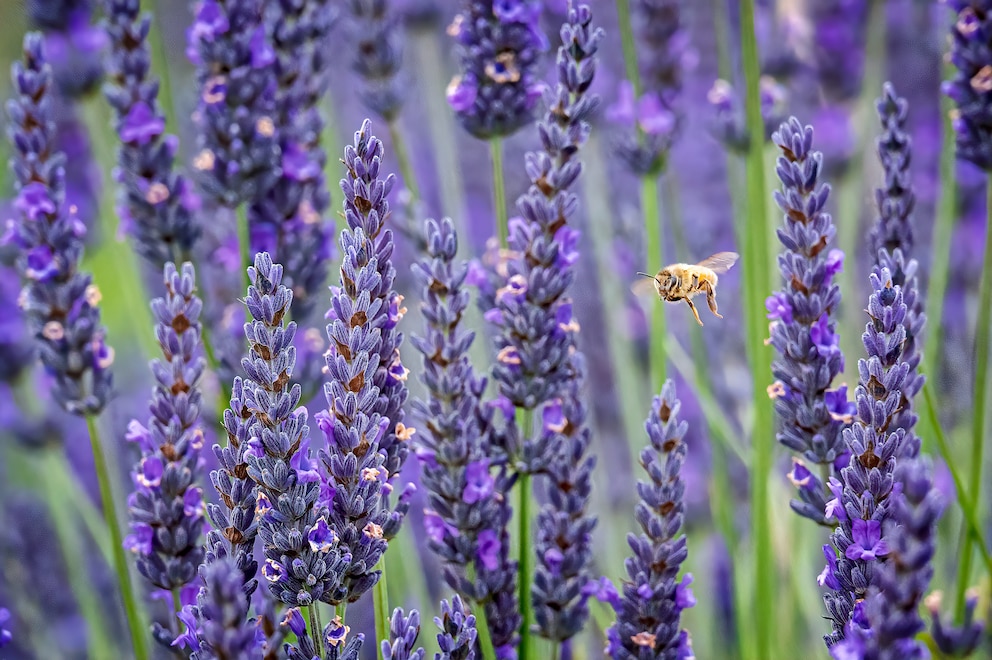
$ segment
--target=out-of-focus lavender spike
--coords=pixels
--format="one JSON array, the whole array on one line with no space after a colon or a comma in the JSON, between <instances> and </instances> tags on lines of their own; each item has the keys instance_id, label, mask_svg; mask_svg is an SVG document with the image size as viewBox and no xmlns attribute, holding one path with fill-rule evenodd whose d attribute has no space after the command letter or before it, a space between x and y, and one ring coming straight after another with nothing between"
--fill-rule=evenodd
<instances>
[{"instance_id":1,"label":"out-of-focus lavender spike","mask_svg":"<svg viewBox=\"0 0 992 660\"><path fill-rule=\"evenodd\" d=\"M900 489L918 484L900 485L894 473L897 461L913 457L919 452L919 440L912 431L894 423L904 397L901 390L915 377L915 372L902 358L902 348L906 335L905 322L907 310L902 287L894 285L889 269L877 267L871 276L872 291L867 309L870 319L862 338L868 356L858 363L857 421L842 433L850 457L848 465L839 471L839 478L831 477L828 485L835 498L826 503L825 518L838 521L830 540L836 553L828 546L824 547L827 564L817 581L829 589L823 600L835 630L824 638L829 648L843 640L856 603L866 598L871 588L880 586L878 574L880 565L891 560L892 542L885 534ZM906 478L915 478L915 473L905 473Z\"/></svg>"},{"instance_id":2,"label":"out-of-focus lavender spike","mask_svg":"<svg viewBox=\"0 0 992 660\"><path fill-rule=\"evenodd\" d=\"M535 0L466 0L463 10L457 15L447 30L458 46L461 71L448 86L447 99L464 129L477 138L486 139L512 134L533 120L533 111L540 96L540 88L536 70L539 56L549 46L539 23L541 4Z\"/></svg>"},{"instance_id":3,"label":"out-of-focus lavender spike","mask_svg":"<svg viewBox=\"0 0 992 660\"><path fill-rule=\"evenodd\" d=\"M47 58L52 67L54 80L61 96L71 100L88 94L97 88L104 74L102 57L107 44L107 35L100 27L92 24L92 3L88 0L30 0L27 4L28 15L32 23L44 30L44 50Z\"/></svg>"},{"instance_id":4,"label":"out-of-focus lavender spike","mask_svg":"<svg viewBox=\"0 0 992 660\"><path fill-rule=\"evenodd\" d=\"M967 591L963 619L960 626L944 623L940 613L942 597L940 592L935 592L925 599L924 603L932 619L931 633L934 641L940 651L947 656L958 658L967 658L977 649L983 638L984 622L975 616L979 598L978 588Z\"/></svg>"},{"instance_id":5,"label":"out-of-focus lavender spike","mask_svg":"<svg viewBox=\"0 0 992 660\"><path fill-rule=\"evenodd\" d=\"M196 67L199 97L195 115L200 151L193 161L204 190L222 205L233 208L246 201L260 197L275 183L281 172L281 160L276 129L276 57L263 20L264 3L260 0L198 0L194 21L188 32L187 56Z\"/></svg>"},{"instance_id":6,"label":"out-of-focus lavender spike","mask_svg":"<svg viewBox=\"0 0 992 660\"><path fill-rule=\"evenodd\" d=\"M150 404L151 415L146 426L133 419L128 428L127 439L138 443L142 455L132 474L136 489L127 501L132 532L124 541L126 547L136 554L138 570L152 585L168 591L181 588L193 580L204 555L201 536L204 518L203 491L196 485L203 441L199 420L202 399L199 387L206 363L199 354L202 330L199 318L203 303L196 295L195 273L192 264L184 263L181 275L170 261L164 268L165 297L153 300L151 305L156 321L155 333L164 358L152 360L150 367L156 382Z\"/></svg>"},{"instance_id":7,"label":"out-of-focus lavender spike","mask_svg":"<svg viewBox=\"0 0 992 660\"><path fill-rule=\"evenodd\" d=\"M77 12L90 12L92 0L26 0L23 4L31 23L47 30L62 30L66 29L73 14Z\"/></svg>"},{"instance_id":8,"label":"out-of-focus lavender spike","mask_svg":"<svg viewBox=\"0 0 992 660\"><path fill-rule=\"evenodd\" d=\"M423 660L425 653L423 648L414 648L420 632L420 619L419 612L414 609L407 615L402 608L395 608L390 621L390 639L381 641L381 657L385 660Z\"/></svg>"},{"instance_id":9,"label":"out-of-focus lavender spike","mask_svg":"<svg viewBox=\"0 0 992 660\"><path fill-rule=\"evenodd\" d=\"M437 636L440 652L434 654L434 660L475 660L475 643L477 638L476 617L470 614L460 598L456 593L449 604L446 600L441 600L441 616L433 618L435 623L441 631Z\"/></svg>"},{"instance_id":10,"label":"out-of-focus lavender spike","mask_svg":"<svg viewBox=\"0 0 992 660\"><path fill-rule=\"evenodd\" d=\"M777 162L777 172L783 188L775 193L775 199L783 214L784 225L777 232L785 249L777 258L784 288L766 299L770 329L770 342L779 354L771 367L776 381L769 389L779 422L776 439L801 457L795 458L789 478L798 489L799 499L790 502L794 512L827 526L832 522L824 513L827 496L826 484L803 461L809 461L831 472L847 464L841 431L853 418L856 408L847 399L847 386L831 390L832 381L843 371L844 361L833 317L840 304L840 291L834 277L842 268L844 255L840 250L828 248L836 232L831 216L824 210L830 190L830 186L819 182L823 154L813 150L813 128L802 126L794 116L772 136L782 153Z\"/></svg>"},{"instance_id":11,"label":"out-of-focus lavender spike","mask_svg":"<svg viewBox=\"0 0 992 660\"><path fill-rule=\"evenodd\" d=\"M387 535L398 533L400 520L391 518L388 501L393 479L404 464L413 430L403 425L401 407L407 396L405 382L408 372L400 362L399 347L402 336L395 329L405 310L401 297L392 290L395 272L391 259L393 249L392 232L384 227L389 212L386 198L394 180L393 175L380 179L382 143L371 134L371 122L367 119L344 155L349 177L341 181L348 228L341 233L342 262L339 287L333 287L327 332L331 346L326 356L325 396L329 407L314 416L328 444L319 454L331 490L330 525L339 535L341 548L351 554L351 564L343 580L344 594L326 594L326 602L354 601L376 584L381 573L375 567L387 547ZM408 495L401 497L398 509L409 506Z\"/></svg>"},{"instance_id":12,"label":"out-of-focus lavender spike","mask_svg":"<svg viewBox=\"0 0 992 660\"><path fill-rule=\"evenodd\" d=\"M152 17L140 13L140 0L103 0L104 25L112 46L108 64L108 82L105 93L116 114L115 126L121 141L115 178L119 184L117 210L126 231L134 236L137 252L159 269L168 261L177 263L190 257L192 248L201 233L191 213L198 203L189 181L173 171L178 143L176 136L165 134L165 118L158 104L159 82L150 74L151 60L147 39Z\"/></svg>"},{"instance_id":13,"label":"out-of-focus lavender spike","mask_svg":"<svg viewBox=\"0 0 992 660\"><path fill-rule=\"evenodd\" d=\"M226 660L234 658L246 660L262 660L262 650L255 620L249 618L249 596L244 592L242 571L232 558L226 557L201 565L200 572L203 583L198 598L198 604L194 607L185 608L179 617L187 626L187 632L176 640L178 646L185 645L191 649L191 660Z\"/></svg>"},{"instance_id":14,"label":"out-of-focus lavender spike","mask_svg":"<svg viewBox=\"0 0 992 660\"><path fill-rule=\"evenodd\" d=\"M426 320L425 336L412 338L415 347L424 357L423 381L430 396L414 403L416 412L425 421L416 448L422 471L421 480L427 491L429 507L424 513L430 547L440 558L446 583L466 598L485 604L495 646L513 647L520 622L516 596L516 562L510 561L506 529L511 513L506 500L515 480L507 475L493 418L493 407L481 401L487 379L476 374L467 355L475 335L461 326L462 317L470 302L465 283L469 267L463 262L457 263L458 237L450 218L439 223L428 219L426 231L427 257L412 267L422 291L421 312ZM469 580L469 567L474 570L476 580Z\"/></svg>"},{"instance_id":15,"label":"out-of-focus lavender spike","mask_svg":"<svg viewBox=\"0 0 992 660\"><path fill-rule=\"evenodd\" d=\"M992 169L992 126L989 121L988 109L992 104L992 57L988 45L988 35L992 27L992 3L987 0L947 0L946 4L958 14L957 19L951 28L952 41L950 59L956 70L954 77L942 85L942 92L954 101L956 108L953 119L956 142L956 156L970 162L987 171Z\"/></svg>"},{"instance_id":16,"label":"out-of-focus lavender spike","mask_svg":"<svg viewBox=\"0 0 992 660\"><path fill-rule=\"evenodd\" d=\"M17 299L21 289L19 278L14 268L0 262L0 383L14 383L37 358L33 339L28 333L22 311L17 304ZM10 411L17 407L11 402Z\"/></svg>"},{"instance_id":17,"label":"out-of-focus lavender spike","mask_svg":"<svg viewBox=\"0 0 992 660\"><path fill-rule=\"evenodd\" d=\"M12 618L8 609L0 606L0 649L10 644L13 640L13 633L5 627Z\"/></svg>"},{"instance_id":18,"label":"out-of-focus lavender spike","mask_svg":"<svg viewBox=\"0 0 992 660\"><path fill-rule=\"evenodd\" d=\"M821 90L830 104L852 100L860 94L865 65L869 3L865 0L820 0L809 5L809 20L812 33L811 63Z\"/></svg>"},{"instance_id":19,"label":"out-of-focus lavender spike","mask_svg":"<svg viewBox=\"0 0 992 660\"><path fill-rule=\"evenodd\" d=\"M330 593L338 597L340 579L350 559L339 551L336 532L328 523L329 514L326 502L320 501L321 481L309 449L308 411L300 404L301 386L292 382L297 357L293 341L297 326L294 321L287 324L293 298L292 292L281 283L283 270L281 265L273 263L269 253L256 254L254 265L247 270L251 284L245 302L253 321L244 325L250 351L241 363L245 374L242 405L251 416L248 446L243 453L247 474L257 485L255 510L265 561L261 570L273 595L292 607L309 607Z\"/></svg>"},{"instance_id":20,"label":"out-of-focus lavender spike","mask_svg":"<svg viewBox=\"0 0 992 660\"><path fill-rule=\"evenodd\" d=\"M707 94L707 100L713 111L713 117L710 123L710 131L728 150L742 154L748 150L750 139L746 124L744 108L737 93L727 81L718 78ZM785 88L769 76L762 76L760 83L760 92L761 110L765 128L765 138L769 140L783 120L787 94Z\"/></svg>"},{"instance_id":21,"label":"out-of-focus lavender spike","mask_svg":"<svg viewBox=\"0 0 992 660\"><path fill-rule=\"evenodd\" d=\"M401 73L403 58L403 32L398 15L390 0L348 0L346 4L350 13L350 33L354 42L355 53L352 62L352 69L364 80L364 88L359 92L365 106L387 121L392 121L398 114L404 101L403 80Z\"/></svg>"},{"instance_id":22,"label":"out-of-focus lavender spike","mask_svg":"<svg viewBox=\"0 0 992 660\"><path fill-rule=\"evenodd\" d=\"M294 293L294 313L297 319L308 319L323 289L327 276L329 259L334 255L333 224L325 219L331 200L324 174L326 155L319 141L325 124L318 105L326 86L328 57L326 40L338 14L329 0L302 2L294 0L280 0L267 5L266 16L272 35L277 83L275 94L276 130L281 156L281 174L265 194L253 200L248 212L252 252L267 251L283 266L285 283Z\"/></svg>"},{"instance_id":23,"label":"out-of-focus lavender spike","mask_svg":"<svg viewBox=\"0 0 992 660\"><path fill-rule=\"evenodd\" d=\"M882 97L875 102L883 132L876 144L878 156L884 172L884 186L876 189L875 196L878 215L869 234L873 253L877 254L884 247L892 255L898 248L907 260L913 252L914 236L911 220L911 215L915 205L915 198L909 168L911 161L911 139L906 130L908 107L906 99L899 97L891 83L884 83Z\"/></svg>"},{"instance_id":24,"label":"out-of-focus lavender spike","mask_svg":"<svg viewBox=\"0 0 992 660\"><path fill-rule=\"evenodd\" d=\"M607 110L607 119L621 125L638 129L627 131L619 136L616 144L617 152L631 170L640 176L656 173L664 168L668 153L677 138L683 122L683 110L680 106L684 68L692 56L689 46L689 34L684 25L684 0L634 0L630 3L639 63L641 89L636 90L632 81L623 81L620 85L618 101Z\"/></svg>"},{"instance_id":25,"label":"out-of-focus lavender spike","mask_svg":"<svg viewBox=\"0 0 992 660\"><path fill-rule=\"evenodd\" d=\"M679 534L683 524L685 484L680 473L688 450L683 438L689 425L678 419L680 405L672 380L666 380L659 396L654 397L651 412L645 425L650 445L641 452L640 461L651 481L639 481L637 487L639 498L635 516L643 531L640 535L628 534L628 542L633 553L625 563L628 578L624 581L622 598L615 602L616 622L606 632L608 643L607 652L613 660L633 660L648 657L676 658L686 660L693 657L688 632L680 627L681 612L696 603L690 586L693 577L688 573L677 583L678 572L688 553L685 534Z\"/></svg>"},{"instance_id":26,"label":"out-of-focus lavender spike","mask_svg":"<svg viewBox=\"0 0 992 660\"><path fill-rule=\"evenodd\" d=\"M24 39L23 60L14 63L12 70L15 94L7 106L10 122L7 132L15 153L10 163L16 179L17 195L15 203L20 218L12 223L5 238L19 249L17 265L25 284L20 301L30 333L36 340L42 364L55 381L53 396L64 409L76 415L95 415L103 409L112 393L112 375L113 351L105 342L106 331L101 322L98 304L102 296L89 275L79 270L86 227L64 203L65 178L63 153L55 151L53 140L51 70L43 57L41 35L30 32Z\"/></svg>"}]
</instances>

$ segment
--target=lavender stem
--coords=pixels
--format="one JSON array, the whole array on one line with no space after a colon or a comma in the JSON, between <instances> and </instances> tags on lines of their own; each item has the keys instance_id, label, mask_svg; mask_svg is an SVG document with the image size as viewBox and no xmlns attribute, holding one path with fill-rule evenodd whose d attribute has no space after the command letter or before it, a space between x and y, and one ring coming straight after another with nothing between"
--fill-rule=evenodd
<instances>
[{"instance_id":1,"label":"lavender stem","mask_svg":"<svg viewBox=\"0 0 992 660\"><path fill-rule=\"evenodd\" d=\"M506 203L502 151L502 137L495 137L490 140L491 159L493 171L493 192L496 215L497 231L500 249L508 246L508 217Z\"/></svg>"},{"instance_id":2,"label":"lavender stem","mask_svg":"<svg viewBox=\"0 0 992 660\"><path fill-rule=\"evenodd\" d=\"M380 558L377 567L381 572L380 578L373 587L373 603L376 638L377 656L380 660L384 660L381 644L382 640L390 640L390 621L391 611L388 603L386 553Z\"/></svg>"},{"instance_id":3,"label":"lavender stem","mask_svg":"<svg viewBox=\"0 0 992 660\"><path fill-rule=\"evenodd\" d=\"M321 657L322 653L323 631L317 622L316 615L319 609L319 602L312 605L301 609L306 610L310 628L310 636L313 641L315 648L315 653L317 657Z\"/></svg>"},{"instance_id":4,"label":"lavender stem","mask_svg":"<svg viewBox=\"0 0 992 660\"><path fill-rule=\"evenodd\" d=\"M534 620L534 616L531 592L534 575L534 567L531 504L532 496L531 473L521 472L518 477L518 505L517 509L518 519L519 569L518 596L522 620L519 660L536 660L533 647L534 636L530 633ZM518 409L518 426L523 437L528 437L531 432L533 411L529 409Z\"/></svg>"},{"instance_id":5,"label":"lavender stem","mask_svg":"<svg viewBox=\"0 0 992 660\"><path fill-rule=\"evenodd\" d=\"M129 572L129 563L125 554L120 526L110 482L110 477L104 452L101 444L96 417L92 415L86 415L86 423L90 438L95 470L97 475L102 506L110 536L115 570L119 583L119 588L132 640L132 646L136 660L147 660L149 656L146 637Z\"/></svg>"},{"instance_id":6,"label":"lavender stem","mask_svg":"<svg viewBox=\"0 0 992 660\"><path fill-rule=\"evenodd\" d=\"M412 168L404 138L398 124L398 119L394 118L387 122L388 129L393 150L397 160L397 164L405 186L407 188L415 202L420 200L419 186L417 182L415 174Z\"/></svg>"},{"instance_id":7,"label":"lavender stem","mask_svg":"<svg viewBox=\"0 0 992 660\"><path fill-rule=\"evenodd\" d=\"M250 285L246 269L253 264L250 243L250 234L247 213L248 203L240 203L236 209L236 227L238 242L240 253L240 269L242 272L242 289L246 290Z\"/></svg>"}]
</instances>

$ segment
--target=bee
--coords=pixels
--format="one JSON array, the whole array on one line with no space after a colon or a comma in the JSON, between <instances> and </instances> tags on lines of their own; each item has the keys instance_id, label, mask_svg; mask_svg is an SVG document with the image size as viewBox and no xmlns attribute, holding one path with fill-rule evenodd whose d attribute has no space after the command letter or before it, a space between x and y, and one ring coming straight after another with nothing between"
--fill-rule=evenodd
<instances>
[{"instance_id":1,"label":"bee","mask_svg":"<svg viewBox=\"0 0 992 660\"><path fill-rule=\"evenodd\" d=\"M738 261L739 255L733 252L719 252L694 265L679 263L667 266L657 272L654 276L641 272L637 274L653 279L655 290L660 300L675 302L684 300L691 309L698 324L703 325L692 299L696 295L705 294L709 308L716 317L723 318L718 312L716 297L716 290L719 274L727 271Z\"/></svg>"}]
</instances>

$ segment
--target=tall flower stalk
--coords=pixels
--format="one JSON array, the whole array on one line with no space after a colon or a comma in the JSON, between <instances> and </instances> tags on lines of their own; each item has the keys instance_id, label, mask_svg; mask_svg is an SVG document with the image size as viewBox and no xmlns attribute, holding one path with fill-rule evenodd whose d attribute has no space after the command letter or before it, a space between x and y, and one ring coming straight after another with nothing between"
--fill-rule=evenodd
<instances>
[{"instance_id":1,"label":"tall flower stalk","mask_svg":"<svg viewBox=\"0 0 992 660\"><path fill-rule=\"evenodd\" d=\"M136 658L147 658L147 643L130 577L107 466L96 420L111 396L113 351L106 343L98 305L102 296L89 275L79 270L86 227L71 208L65 208L65 157L54 146L52 73L42 53L42 36L31 32L24 38L23 59L11 66L16 95L8 105L9 120L8 135L15 151L11 162L17 193L15 204L20 218L12 224L9 240L18 248L17 265L25 285L20 298L29 333L35 339L42 365L53 380L52 398L67 412L86 418L102 502L110 534L115 568Z\"/></svg>"}]
</instances>

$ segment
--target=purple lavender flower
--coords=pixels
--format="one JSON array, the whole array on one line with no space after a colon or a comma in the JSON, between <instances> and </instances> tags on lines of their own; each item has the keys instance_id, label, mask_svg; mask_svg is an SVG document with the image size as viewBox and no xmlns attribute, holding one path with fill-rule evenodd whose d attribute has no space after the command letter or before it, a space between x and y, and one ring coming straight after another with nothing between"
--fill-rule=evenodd
<instances>
[{"instance_id":1,"label":"purple lavender flower","mask_svg":"<svg viewBox=\"0 0 992 660\"><path fill-rule=\"evenodd\" d=\"M301 386L292 382L296 359L293 341L297 325L293 322L286 323L293 298L292 292L282 284L282 266L273 263L268 253L259 253L248 273L251 282L245 302L254 321L244 326L250 349L242 362L244 373L242 406L250 413L248 448L243 452L247 474L257 485L256 513L259 534L265 556L262 572L273 595L290 606L309 607L323 598L340 600L339 581L348 563L348 557L338 551L336 533L328 523L329 514L326 504L318 502L321 489L320 476L314 468L309 450L308 410L300 404Z\"/></svg>"},{"instance_id":2,"label":"purple lavender flower","mask_svg":"<svg viewBox=\"0 0 992 660\"><path fill-rule=\"evenodd\" d=\"M462 71L451 81L446 96L463 127L476 138L485 139L512 134L532 120L532 113L540 94L536 72L537 60L548 44L538 24L540 4L534 0L467 0L462 13L457 15L447 31L457 44Z\"/></svg>"},{"instance_id":3,"label":"purple lavender flower","mask_svg":"<svg viewBox=\"0 0 992 660\"><path fill-rule=\"evenodd\" d=\"M61 95L70 99L88 94L98 86L104 73L102 59L108 36L103 30L91 23L92 3L87 0L79 2L32 2L33 7L29 7L29 14L39 26L45 29L44 40L44 50L53 71L54 80Z\"/></svg>"},{"instance_id":4,"label":"purple lavender flower","mask_svg":"<svg viewBox=\"0 0 992 660\"><path fill-rule=\"evenodd\" d=\"M198 604L184 609L179 618L187 627L187 632L177 640L177 645L188 645L192 651L191 660L223 660L234 658L249 660L262 660L263 654L258 640L255 619L249 619L249 598L243 590L243 573L232 558L221 558L201 565L200 572L203 583L198 596Z\"/></svg>"},{"instance_id":5,"label":"purple lavender flower","mask_svg":"<svg viewBox=\"0 0 992 660\"><path fill-rule=\"evenodd\" d=\"M17 265L26 284L22 294L22 305L30 334L36 339L42 364L55 381L53 396L64 409L76 415L92 415L101 412L111 394L113 351L105 342L105 330L100 323L100 293L89 275L78 270L82 256L85 227L70 209L64 208L65 175L63 154L54 150L51 114L51 72L42 55L41 37L37 32L25 36L23 62L15 62L12 71L17 94L8 104L10 123L8 134L16 153L11 162L18 189L15 205L21 218L11 226L10 240L19 250Z\"/></svg>"},{"instance_id":6,"label":"purple lavender flower","mask_svg":"<svg viewBox=\"0 0 992 660\"><path fill-rule=\"evenodd\" d=\"M385 660L423 660L425 653L423 648L414 649L420 630L420 619L419 612L414 609L407 615L402 608L395 608L390 621L390 639L381 641L381 657Z\"/></svg>"},{"instance_id":7,"label":"purple lavender flower","mask_svg":"<svg viewBox=\"0 0 992 660\"><path fill-rule=\"evenodd\" d=\"M484 296L483 305L499 312L494 318L499 330L495 343L498 359L492 373L502 395L518 408L531 410L560 397L572 372L569 365L573 331L577 330L567 292L573 281L578 231L567 224L577 213L578 199L570 189L581 173L582 165L576 157L590 130L588 119L598 106L599 96L588 93L595 71L595 57L603 32L591 27L591 12L584 6L571 11L562 31L563 45L558 52L557 69L559 85L546 93L547 113L538 126L543 150L526 154L526 169L532 185L516 202L522 217L510 219L509 245L512 254L493 296ZM525 441L519 457L526 471L540 472L549 457L541 437L536 442Z\"/></svg>"},{"instance_id":8,"label":"purple lavender flower","mask_svg":"<svg viewBox=\"0 0 992 660\"><path fill-rule=\"evenodd\" d=\"M812 65L821 90L830 102L849 101L859 94L864 71L869 5L865 0L822 0L809 5L809 19L812 30Z\"/></svg>"},{"instance_id":9,"label":"purple lavender flower","mask_svg":"<svg viewBox=\"0 0 992 660\"><path fill-rule=\"evenodd\" d=\"M337 15L328 0L302 3L292 0L269 3L267 16L272 34L277 82L275 111L276 121L275 128L281 155L281 173L266 194L253 200L248 212L252 251L269 251L275 260L283 264L286 284L294 293L294 313L299 320L309 318L327 277L328 261L333 254L332 224L326 218L330 197L324 174L326 155L319 142L324 123L318 106L327 81L327 36Z\"/></svg>"},{"instance_id":10,"label":"purple lavender flower","mask_svg":"<svg viewBox=\"0 0 992 660\"><path fill-rule=\"evenodd\" d=\"M992 57L988 45L988 35L992 27L992 3L987 0L948 0L947 4L959 15L951 30L952 42L950 60L957 70L952 80L943 82L942 91L956 103L953 119L957 150L957 157L971 162L985 170L992 170L992 116L989 111L992 106Z\"/></svg>"},{"instance_id":11,"label":"purple lavender flower","mask_svg":"<svg viewBox=\"0 0 992 660\"><path fill-rule=\"evenodd\" d=\"M358 660L362 645L364 641L364 635L360 633L349 637L350 627L345 625L338 616L325 626L323 632L323 660ZM282 623L282 628L288 628L297 638L296 644L285 644L285 650L288 660L310 660L319 659L314 641L308 632L304 618L298 608L292 608L287 611Z\"/></svg>"},{"instance_id":12,"label":"purple lavender flower","mask_svg":"<svg viewBox=\"0 0 992 660\"><path fill-rule=\"evenodd\" d=\"M456 593L449 604L446 600L441 600L441 617L435 617L434 621L441 631L437 636L440 653L434 655L434 660L475 660L475 643L477 638L476 617L470 613Z\"/></svg>"},{"instance_id":13,"label":"purple lavender flower","mask_svg":"<svg viewBox=\"0 0 992 660\"><path fill-rule=\"evenodd\" d=\"M696 604L689 584L692 580L691 574L684 575L681 582L677 582L679 570L687 555L685 534L678 535L683 523L685 486L680 473L688 450L683 439L687 429L687 423L678 419L680 405L672 380L666 380L660 395L654 397L651 412L645 424L651 446L642 451L640 461L651 479L650 483L639 481L637 487L640 498L636 510L636 517L644 532L640 536L628 535L628 542L634 554L625 561L628 578L623 585L623 597L614 607L617 620L606 632L608 642L607 653L615 660L655 657L688 659L693 657L688 632L679 627L681 611Z\"/></svg>"},{"instance_id":14,"label":"purple lavender flower","mask_svg":"<svg viewBox=\"0 0 992 660\"><path fill-rule=\"evenodd\" d=\"M9 645L13 640L13 633L5 627L11 619L11 614L6 608L0 607L0 648Z\"/></svg>"},{"instance_id":15,"label":"purple lavender flower","mask_svg":"<svg viewBox=\"0 0 992 660\"><path fill-rule=\"evenodd\" d=\"M747 129L744 108L737 93L727 81L718 78L707 94L707 100L713 111L713 118L710 124L710 132L728 149L739 154L746 153L749 143L749 133ZM786 89L769 76L762 76L760 80L760 96L762 117L764 121L766 139L769 139L784 119L783 113L786 100Z\"/></svg>"},{"instance_id":16,"label":"purple lavender flower","mask_svg":"<svg viewBox=\"0 0 992 660\"><path fill-rule=\"evenodd\" d=\"M34 352L33 338L29 336L21 311L17 304L17 299L21 288L18 275L12 267L8 267L0 260L0 383L14 383L37 358ZM9 410L13 411L17 407L11 402Z\"/></svg>"},{"instance_id":17,"label":"purple lavender flower","mask_svg":"<svg viewBox=\"0 0 992 660\"><path fill-rule=\"evenodd\" d=\"M351 68L364 80L364 88L359 92L365 106L387 121L392 121L399 114L404 98L401 71L403 59L403 33L397 13L389 0L348 0L347 4L350 15L350 33L355 41L355 53Z\"/></svg>"},{"instance_id":18,"label":"purple lavender flower","mask_svg":"<svg viewBox=\"0 0 992 660\"><path fill-rule=\"evenodd\" d=\"M822 158L821 153L812 150L813 128L803 126L793 117L773 135L773 141L782 150L777 169L783 191L775 193L776 202L784 213L784 226L777 231L785 250L777 259L785 288L765 301L771 323L771 343L779 354L772 367L776 383L769 389L779 421L778 440L808 461L828 469L845 451L841 433L854 411L840 391L828 389L844 365L832 319L840 303L840 291L834 280L842 261L842 252L827 249L836 232L830 215L824 211L830 187L818 181ZM804 471L797 483L800 499L790 502L794 511L821 524L830 523L824 512L827 494L822 479L799 462Z\"/></svg>"},{"instance_id":19,"label":"purple lavender flower","mask_svg":"<svg viewBox=\"0 0 992 660\"><path fill-rule=\"evenodd\" d=\"M28 17L32 23L47 30L62 30L66 28L72 15L77 12L89 12L92 4L90 0L28 0L24 3Z\"/></svg>"},{"instance_id":20,"label":"purple lavender flower","mask_svg":"<svg viewBox=\"0 0 992 660\"><path fill-rule=\"evenodd\" d=\"M517 563L509 559L509 545L506 530L511 514L507 500L515 479L507 476L504 464L491 476L488 467L495 467L502 443L493 422L493 407L480 400L487 380L476 374L467 355L475 335L460 324L470 301L465 285L469 270L465 262L455 263L459 240L450 218L439 223L428 219L426 234L427 257L412 268L422 290L421 312L426 320L425 337L414 337L412 343L424 357L423 381L430 396L415 402L415 409L424 422L422 432L417 435L417 454L421 464L421 481L427 491L429 507L424 515L431 549L440 557L445 581L462 596L484 604L495 646L513 648L520 623L516 594ZM473 567L477 580L469 580L468 567Z\"/></svg>"},{"instance_id":21,"label":"purple lavender flower","mask_svg":"<svg viewBox=\"0 0 992 660\"><path fill-rule=\"evenodd\" d=\"M966 595L964 614L960 627L943 623L940 613L942 599L940 592L935 592L926 598L924 603L929 612L932 619L931 633L935 643L942 653L951 657L968 657L977 649L982 640L984 628L984 623L980 618L976 619L975 615L979 597L977 589L971 589Z\"/></svg>"},{"instance_id":22,"label":"purple lavender flower","mask_svg":"<svg viewBox=\"0 0 992 660\"><path fill-rule=\"evenodd\" d=\"M845 630L851 620L855 602L865 598L872 587L880 587L887 602L876 607L884 610L897 607L891 584L880 577L879 567L891 559L894 546L889 537L894 510L900 506L900 489L920 488L917 482L901 484L894 473L897 460L914 457L920 444L911 429L894 423L904 398L903 391L916 377L915 371L902 359L902 347L906 337L905 321L908 311L901 286L894 285L888 267L876 267L871 276L872 291L867 308L870 319L862 339L869 357L859 361L859 383L856 394L858 418L853 425L842 432L850 456L849 464L840 471L840 479L832 477L829 484L836 498L827 504L839 523L830 539L838 554L835 567L829 571L829 592L823 597L835 630L824 638L829 648L845 637ZM923 499L915 491L902 494L916 507ZM919 479L911 470L903 474L910 479ZM911 523L909 510L903 512L907 524ZM897 562L892 570L902 570Z\"/></svg>"},{"instance_id":23,"label":"purple lavender flower","mask_svg":"<svg viewBox=\"0 0 992 660\"><path fill-rule=\"evenodd\" d=\"M183 177L173 172L178 139L164 132L165 120L157 100L160 83L150 74L151 58L146 38L151 27L151 16L140 14L140 0L104 0L105 28L113 46L108 61L108 83L105 94L116 113L115 127L121 140L115 177L120 185L118 193L118 213L124 226L134 235L137 251L159 269L167 261L179 262L190 257L192 248L201 233L191 214L191 207L195 206L191 184Z\"/></svg>"},{"instance_id":24,"label":"purple lavender flower","mask_svg":"<svg viewBox=\"0 0 992 660\"><path fill-rule=\"evenodd\" d=\"M640 90L630 81L622 83L624 91L618 104L609 109L608 118L617 123L631 125L636 123L638 132L630 131L620 135L616 144L617 152L631 170L640 176L656 173L664 168L667 155L681 127L683 110L679 107L684 69L692 55L689 50L689 33L683 28L683 0L635 0L630 3L639 63Z\"/></svg>"},{"instance_id":25,"label":"purple lavender flower","mask_svg":"<svg viewBox=\"0 0 992 660\"><path fill-rule=\"evenodd\" d=\"M198 0L194 22L188 33L189 45L187 53L196 67L200 96L195 116L200 150L194 161L205 190L221 204L233 208L246 201L260 197L275 183L281 171L280 153L276 131L276 57L263 20L263 4L261 0Z\"/></svg>"},{"instance_id":26,"label":"purple lavender flower","mask_svg":"<svg viewBox=\"0 0 992 660\"><path fill-rule=\"evenodd\" d=\"M910 217L915 205L915 196L912 186L909 168L911 160L911 139L906 131L908 102L897 95L891 83L886 83L883 88L883 94L876 104L883 132L877 141L877 152L884 171L884 187L876 189L875 196L879 215L871 231L870 238L873 253L877 254L882 247L893 255L898 248L906 259L910 257L914 244L914 237Z\"/></svg>"},{"instance_id":27,"label":"purple lavender flower","mask_svg":"<svg viewBox=\"0 0 992 660\"><path fill-rule=\"evenodd\" d=\"M164 267L165 297L153 300L151 305L156 321L155 333L165 359L154 359L150 366L156 382L150 404L151 415L146 426L133 419L129 425L127 439L138 443L142 455L132 474L136 489L127 502L132 532L125 540L125 546L137 555L138 571L155 586L167 590L180 589L193 579L204 555L201 538L204 515L202 490L195 485L204 435L198 426L202 397L198 387L205 368L204 359L198 355L202 331L199 317L203 302L195 295L195 275L192 263L183 264L181 276L171 262Z\"/></svg>"},{"instance_id":28,"label":"purple lavender flower","mask_svg":"<svg viewBox=\"0 0 992 660\"><path fill-rule=\"evenodd\" d=\"M349 227L340 234L343 260L340 272L340 286L333 289L327 332L331 345L326 357L328 382L324 385L328 408L314 416L328 443L319 454L333 493L329 522L340 536L341 547L351 553L351 565L343 579L349 603L356 600L379 580L380 570L373 569L387 548L387 542L399 529L402 516L391 518L388 501L393 479L403 466L413 430L402 424L402 406L407 396L405 383L407 371L400 362L399 345L403 337L395 328L404 311L401 298L391 289L396 275L391 259L393 247L391 231L383 228L390 208L386 199L395 178L379 179L383 144L371 134L371 122L366 120L344 153L349 176L340 183L345 194L345 214ZM409 492L400 498L399 507L408 507ZM341 602L336 595L329 602Z\"/></svg>"}]
</instances>

